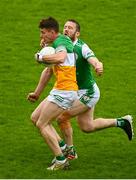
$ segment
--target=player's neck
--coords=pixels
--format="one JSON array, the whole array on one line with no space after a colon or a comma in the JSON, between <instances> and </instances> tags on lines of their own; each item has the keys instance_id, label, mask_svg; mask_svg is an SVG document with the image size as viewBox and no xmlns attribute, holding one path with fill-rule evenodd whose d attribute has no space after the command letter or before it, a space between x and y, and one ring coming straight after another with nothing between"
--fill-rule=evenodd
<instances>
[{"instance_id":1,"label":"player's neck","mask_svg":"<svg viewBox=\"0 0 136 180\"><path fill-rule=\"evenodd\" d=\"M78 38L76 38L73 40L73 44L77 44L76 43L78 40Z\"/></svg>"}]
</instances>

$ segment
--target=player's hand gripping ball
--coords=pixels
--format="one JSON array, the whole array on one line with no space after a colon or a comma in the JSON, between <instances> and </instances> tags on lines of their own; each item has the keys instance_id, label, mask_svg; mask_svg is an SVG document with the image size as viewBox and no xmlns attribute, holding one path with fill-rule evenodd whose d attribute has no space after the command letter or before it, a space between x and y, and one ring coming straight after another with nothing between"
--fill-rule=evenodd
<instances>
[{"instance_id":1,"label":"player's hand gripping ball","mask_svg":"<svg viewBox=\"0 0 136 180\"><path fill-rule=\"evenodd\" d=\"M46 62L43 60L43 56L55 54L55 49L54 48L49 46L50 47L45 47L40 50L41 51L35 54L35 59L40 63L42 63L46 65L46 66L50 66L54 64Z\"/></svg>"}]
</instances>

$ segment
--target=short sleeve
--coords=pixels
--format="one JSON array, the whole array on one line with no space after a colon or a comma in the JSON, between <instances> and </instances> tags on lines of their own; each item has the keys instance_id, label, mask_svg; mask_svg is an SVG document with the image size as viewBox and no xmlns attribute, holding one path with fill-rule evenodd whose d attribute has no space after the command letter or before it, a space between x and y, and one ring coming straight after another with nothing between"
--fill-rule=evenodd
<instances>
[{"instance_id":1,"label":"short sleeve","mask_svg":"<svg viewBox=\"0 0 136 180\"><path fill-rule=\"evenodd\" d=\"M95 57L95 55L93 51L89 48L87 44L84 44L82 47L82 56L85 58L83 59L87 59L91 57Z\"/></svg>"}]
</instances>

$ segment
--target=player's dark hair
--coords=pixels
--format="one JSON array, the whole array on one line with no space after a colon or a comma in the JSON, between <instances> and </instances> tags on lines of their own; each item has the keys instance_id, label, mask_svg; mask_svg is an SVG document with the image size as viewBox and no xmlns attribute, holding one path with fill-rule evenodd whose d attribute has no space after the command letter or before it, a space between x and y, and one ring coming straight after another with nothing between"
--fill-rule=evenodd
<instances>
[{"instance_id":1,"label":"player's dark hair","mask_svg":"<svg viewBox=\"0 0 136 180\"><path fill-rule=\"evenodd\" d=\"M70 19L66 20L72 22L76 24L76 29L79 33L80 31L80 25L76 20L72 19Z\"/></svg>"},{"instance_id":2,"label":"player's dark hair","mask_svg":"<svg viewBox=\"0 0 136 180\"><path fill-rule=\"evenodd\" d=\"M44 29L42 28L51 29L58 33L59 31L59 24L56 19L52 18L53 17L49 17L46 19L42 19L39 24L39 28Z\"/></svg>"}]
</instances>

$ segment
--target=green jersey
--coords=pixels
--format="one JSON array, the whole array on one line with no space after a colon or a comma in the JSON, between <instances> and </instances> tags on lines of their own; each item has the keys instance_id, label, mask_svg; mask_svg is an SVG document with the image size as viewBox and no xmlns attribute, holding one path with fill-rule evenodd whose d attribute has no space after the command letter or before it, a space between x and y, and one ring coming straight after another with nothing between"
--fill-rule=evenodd
<instances>
[{"instance_id":1,"label":"green jersey","mask_svg":"<svg viewBox=\"0 0 136 180\"><path fill-rule=\"evenodd\" d=\"M76 62L76 72L77 82L79 89L92 89L92 87L95 82L95 81L92 74L91 69L91 67L87 60L91 57L95 57L94 53L93 52L82 40L78 39L78 40L74 42L74 52L75 52L77 57Z\"/></svg>"},{"instance_id":2,"label":"green jersey","mask_svg":"<svg viewBox=\"0 0 136 180\"><path fill-rule=\"evenodd\" d=\"M73 44L70 38L67 36L60 34L53 43L52 46L52 47L56 49L56 51L60 51L66 49L67 53L73 53L73 48L74 50Z\"/></svg>"}]
</instances>

